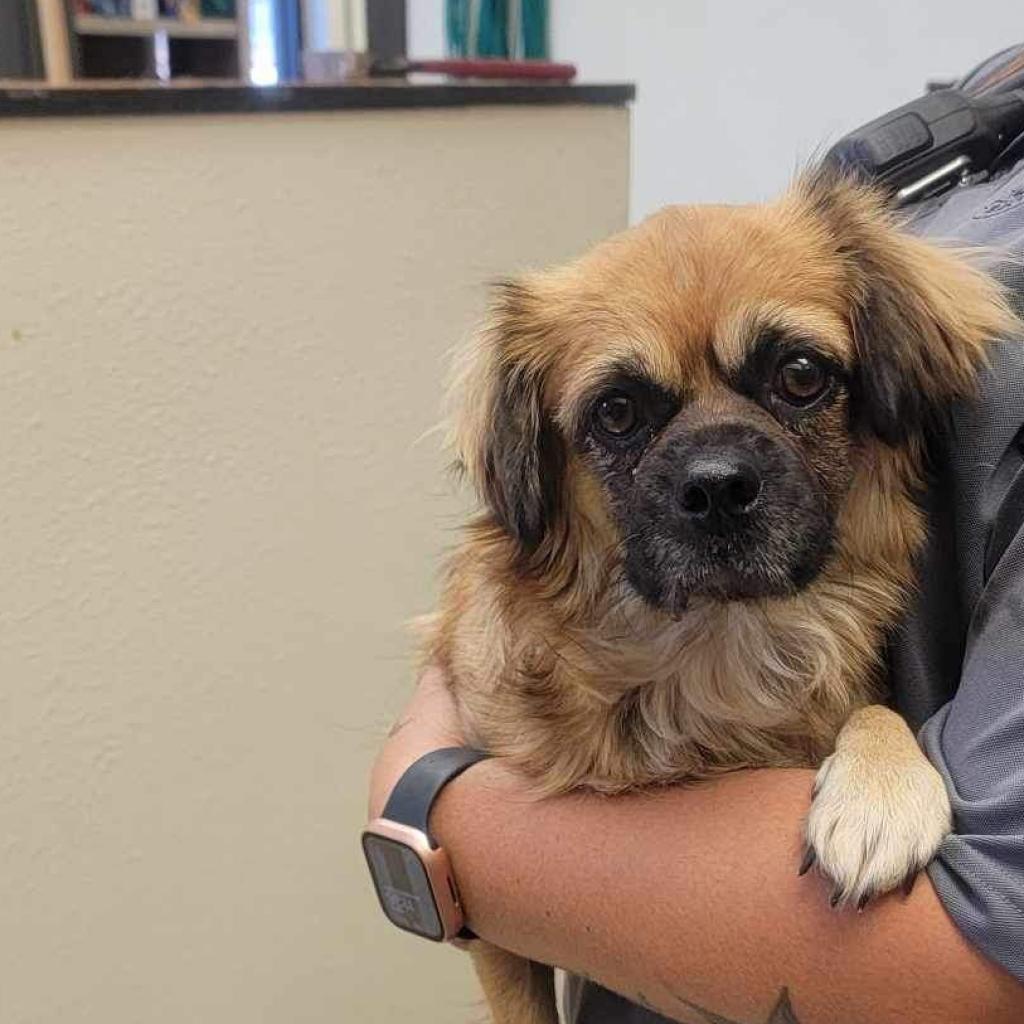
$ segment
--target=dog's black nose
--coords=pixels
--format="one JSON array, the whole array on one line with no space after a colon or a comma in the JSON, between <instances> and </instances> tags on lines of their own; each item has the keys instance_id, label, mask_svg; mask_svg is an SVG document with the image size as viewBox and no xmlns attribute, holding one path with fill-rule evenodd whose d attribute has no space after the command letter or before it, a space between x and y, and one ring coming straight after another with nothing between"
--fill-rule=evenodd
<instances>
[{"instance_id":1,"label":"dog's black nose","mask_svg":"<svg viewBox=\"0 0 1024 1024\"><path fill-rule=\"evenodd\" d=\"M757 503L762 487L761 477L749 463L734 455L724 453L695 456L689 461L684 471L679 492L679 505L684 516L696 525L712 528L724 528L733 525L751 512Z\"/></svg>"}]
</instances>

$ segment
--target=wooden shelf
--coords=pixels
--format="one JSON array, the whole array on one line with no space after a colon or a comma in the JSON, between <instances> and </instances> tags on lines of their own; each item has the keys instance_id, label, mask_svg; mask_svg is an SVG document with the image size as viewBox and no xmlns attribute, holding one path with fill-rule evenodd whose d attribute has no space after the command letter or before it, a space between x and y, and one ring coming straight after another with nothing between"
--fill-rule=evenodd
<instances>
[{"instance_id":1,"label":"wooden shelf","mask_svg":"<svg viewBox=\"0 0 1024 1024\"><path fill-rule=\"evenodd\" d=\"M244 81L249 77L249 43L248 0L235 0L236 17L157 16L153 18L109 17L92 13L72 13L70 0L36 0L42 12L46 3L53 19L66 29L64 43L69 65L67 70L75 80L153 80L198 79ZM54 73L55 80L65 81Z\"/></svg>"},{"instance_id":2,"label":"wooden shelf","mask_svg":"<svg viewBox=\"0 0 1024 1024\"><path fill-rule=\"evenodd\" d=\"M144 20L87 15L77 15L74 21L75 30L78 34L88 36L125 37L150 37L162 32L173 38L219 39L234 39L238 37L238 23L232 19L216 19L208 18L190 22L169 18L161 18L153 20Z\"/></svg>"}]
</instances>

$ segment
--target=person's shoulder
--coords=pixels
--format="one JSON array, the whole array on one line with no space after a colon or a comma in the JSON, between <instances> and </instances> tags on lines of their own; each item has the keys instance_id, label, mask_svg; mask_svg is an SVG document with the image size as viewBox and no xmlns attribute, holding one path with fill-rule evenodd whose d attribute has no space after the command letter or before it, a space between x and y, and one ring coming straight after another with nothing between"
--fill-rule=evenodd
<instances>
[{"instance_id":1,"label":"person's shoulder","mask_svg":"<svg viewBox=\"0 0 1024 1024\"><path fill-rule=\"evenodd\" d=\"M988 180L958 187L906 211L906 230L939 243L978 249L978 256L1010 293L1012 306L1024 315L1024 161ZM977 394L955 406L952 418L953 429L948 440L954 449L951 467L958 476L965 473L972 479L964 480L968 490L982 481L975 479L985 463L991 467L1014 440L1024 421L1024 332L1021 337L994 339L989 349L987 366L981 372Z\"/></svg>"},{"instance_id":2,"label":"person's shoulder","mask_svg":"<svg viewBox=\"0 0 1024 1024\"><path fill-rule=\"evenodd\" d=\"M972 463L985 462L991 467L992 458L1002 454L1016 439L1024 420L1024 339L1020 338L994 339L987 350L987 362L979 374L977 390L975 394L957 403L952 410L952 443L956 444L963 456Z\"/></svg>"}]
</instances>

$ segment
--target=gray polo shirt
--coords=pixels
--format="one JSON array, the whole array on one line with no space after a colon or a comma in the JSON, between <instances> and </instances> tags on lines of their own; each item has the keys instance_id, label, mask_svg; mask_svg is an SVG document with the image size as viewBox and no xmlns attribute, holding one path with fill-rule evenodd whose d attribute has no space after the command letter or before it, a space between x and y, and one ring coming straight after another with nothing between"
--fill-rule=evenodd
<instances>
[{"instance_id":1,"label":"gray polo shirt","mask_svg":"<svg viewBox=\"0 0 1024 1024\"><path fill-rule=\"evenodd\" d=\"M927 872L943 904L965 935L990 957L1024 981L1024 426L1024 343L1004 340L996 344L977 399L955 409L949 423L932 441L934 473L925 499L931 531L923 562L919 596L890 646L891 681L896 705L919 731L924 749L946 779L955 817L955 833L947 838ZM1024 309L1024 261L1024 230L1024 166L1024 162L992 181L953 191L916 209L911 230L933 238L995 247L1010 258L1000 261L997 275L1011 288ZM570 980L566 1015L571 1024L661 1024L667 1020L596 985Z\"/></svg>"}]
</instances>

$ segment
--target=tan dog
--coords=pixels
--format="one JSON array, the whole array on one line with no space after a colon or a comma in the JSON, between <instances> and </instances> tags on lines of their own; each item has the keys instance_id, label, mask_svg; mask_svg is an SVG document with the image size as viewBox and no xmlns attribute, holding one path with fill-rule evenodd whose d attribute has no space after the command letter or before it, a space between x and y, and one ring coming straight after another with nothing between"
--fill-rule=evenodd
<instances>
[{"instance_id":1,"label":"tan dog","mask_svg":"<svg viewBox=\"0 0 1024 1024\"><path fill-rule=\"evenodd\" d=\"M882 639L905 605L925 527L914 497L923 480L923 429L956 398L970 392L988 340L1017 326L998 287L962 256L901 233L873 192L820 172L809 174L773 206L668 208L567 266L502 284L457 386L456 456L486 505L454 557L439 609L430 621L426 655L447 668L469 740L511 761L547 795L582 786L609 793L752 766L821 766L806 829L808 852L835 884L833 900L862 903L910 878L930 860L952 823L945 788L900 717L882 705ZM551 972L480 943L473 952L496 1023L552 1024L556 1019Z\"/></svg>"}]
</instances>

